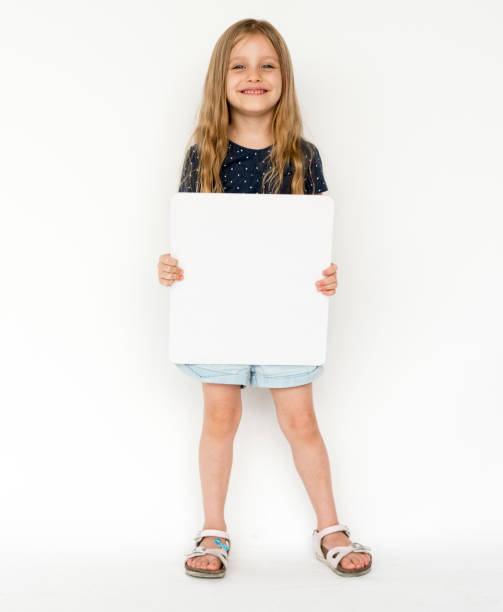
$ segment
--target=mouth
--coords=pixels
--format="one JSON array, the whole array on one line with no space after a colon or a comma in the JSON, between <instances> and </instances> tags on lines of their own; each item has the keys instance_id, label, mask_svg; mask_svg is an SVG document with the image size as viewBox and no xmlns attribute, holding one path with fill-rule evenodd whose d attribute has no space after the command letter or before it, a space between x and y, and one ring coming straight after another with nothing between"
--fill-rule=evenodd
<instances>
[{"instance_id":1,"label":"mouth","mask_svg":"<svg viewBox=\"0 0 503 612\"><path fill-rule=\"evenodd\" d=\"M267 89L259 88L246 88L248 89L240 90L240 93L247 95L262 95L268 92L268 90Z\"/></svg>"}]
</instances>

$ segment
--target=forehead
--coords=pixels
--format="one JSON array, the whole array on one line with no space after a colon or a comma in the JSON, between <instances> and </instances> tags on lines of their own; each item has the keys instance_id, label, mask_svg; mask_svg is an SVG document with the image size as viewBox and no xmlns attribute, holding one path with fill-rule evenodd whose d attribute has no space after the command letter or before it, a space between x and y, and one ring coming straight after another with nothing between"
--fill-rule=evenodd
<instances>
[{"instance_id":1,"label":"forehead","mask_svg":"<svg viewBox=\"0 0 503 612\"><path fill-rule=\"evenodd\" d=\"M231 48L230 60L237 59L246 59L249 57L259 57L262 59L278 59L277 54L272 44L267 37L259 33L260 34L246 35Z\"/></svg>"}]
</instances>

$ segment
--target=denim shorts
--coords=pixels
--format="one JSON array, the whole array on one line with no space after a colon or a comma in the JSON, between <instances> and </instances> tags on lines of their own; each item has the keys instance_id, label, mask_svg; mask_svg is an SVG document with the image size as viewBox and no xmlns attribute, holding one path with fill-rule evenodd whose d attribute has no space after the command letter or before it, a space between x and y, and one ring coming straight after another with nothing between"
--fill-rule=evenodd
<instances>
[{"instance_id":1,"label":"denim shorts","mask_svg":"<svg viewBox=\"0 0 503 612\"><path fill-rule=\"evenodd\" d=\"M249 386L271 388L280 388L293 387L309 383L323 374L323 365L268 365L216 364L185 364L175 363L176 366L190 376L196 378L201 382L227 384L239 384L242 388Z\"/></svg>"}]
</instances>

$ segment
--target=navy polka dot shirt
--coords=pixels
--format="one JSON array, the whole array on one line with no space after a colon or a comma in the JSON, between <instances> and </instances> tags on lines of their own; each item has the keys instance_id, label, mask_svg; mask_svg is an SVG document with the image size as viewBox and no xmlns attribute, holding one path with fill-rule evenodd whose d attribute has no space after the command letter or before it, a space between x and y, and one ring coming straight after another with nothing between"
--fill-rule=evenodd
<instances>
[{"instance_id":1,"label":"navy polka dot shirt","mask_svg":"<svg viewBox=\"0 0 503 612\"><path fill-rule=\"evenodd\" d=\"M221 167L220 176L224 192L235 193L261 193L261 186L264 173L270 168L270 163L265 159L273 145L262 149L251 149L237 144L229 140L227 155ZM328 190L323 173L322 162L317 148L311 142L312 154L303 140L303 148L306 159L306 169L304 177L304 194L315 194L324 192ZM196 191L196 171L198 163L198 145L192 145L185 159L179 188L180 192ZM291 194L291 178L293 174L293 165L287 164L284 171L283 183L278 193ZM309 170L309 161L312 156ZM266 183L265 190L269 187Z\"/></svg>"}]
</instances>

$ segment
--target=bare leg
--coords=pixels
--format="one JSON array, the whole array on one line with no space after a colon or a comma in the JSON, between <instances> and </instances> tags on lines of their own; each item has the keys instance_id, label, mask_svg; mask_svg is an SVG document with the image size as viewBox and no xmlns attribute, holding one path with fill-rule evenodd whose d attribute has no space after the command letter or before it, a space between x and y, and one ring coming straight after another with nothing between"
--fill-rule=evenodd
<instances>
[{"instance_id":1,"label":"bare leg","mask_svg":"<svg viewBox=\"0 0 503 612\"><path fill-rule=\"evenodd\" d=\"M226 531L227 527L224 518L224 508L230 476L233 454L233 441L238 428L242 413L241 390L240 385L208 383L202 383L204 400L204 416L199 448L199 465L205 518L203 529L218 529ZM211 569L218 569L221 565L221 561L213 555L209 554L188 559L187 564L192 567ZM211 548L216 548L213 536L206 536L199 544Z\"/></svg>"},{"instance_id":2,"label":"bare leg","mask_svg":"<svg viewBox=\"0 0 503 612\"><path fill-rule=\"evenodd\" d=\"M329 460L325 444L319 430L313 406L312 391L312 383L299 386L286 388L270 388L275 405L278 422L291 447L295 466L305 486L317 517L317 529L320 530L330 525L339 523L336 511L332 487ZM341 564L344 568L351 569L367 565L371 557L366 553L351 553L342 559ZM328 548L340 545L347 545L352 542L342 531L323 536L323 545Z\"/></svg>"}]
</instances>

